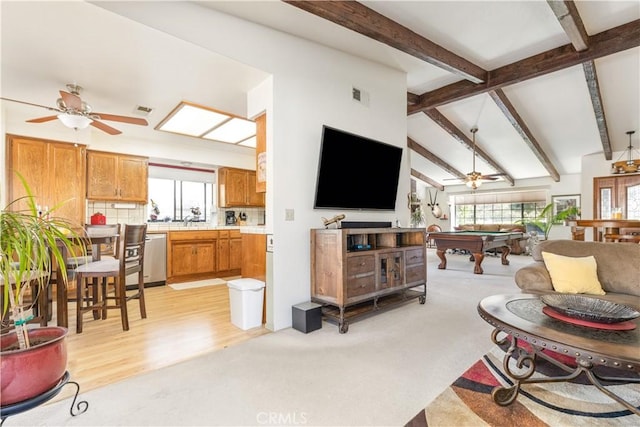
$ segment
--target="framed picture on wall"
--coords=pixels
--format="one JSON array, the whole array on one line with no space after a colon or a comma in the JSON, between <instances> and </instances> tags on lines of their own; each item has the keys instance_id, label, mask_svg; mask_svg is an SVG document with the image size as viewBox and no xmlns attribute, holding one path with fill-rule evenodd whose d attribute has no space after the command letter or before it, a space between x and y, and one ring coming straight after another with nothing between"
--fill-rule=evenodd
<instances>
[{"instance_id":1,"label":"framed picture on wall","mask_svg":"<svg viewBox=\"0 0 640 427\"><path fill-rule=\"evenodd\" d=\"M552 196L553 212L553 218L557 218L558 214L568 209L574 208L578 210L578 214L572 214L566 217L567 220L574 220L578 218L581 205L580 202L580 195L559 195L555 196Z\"/></svg>"}]
</instances>

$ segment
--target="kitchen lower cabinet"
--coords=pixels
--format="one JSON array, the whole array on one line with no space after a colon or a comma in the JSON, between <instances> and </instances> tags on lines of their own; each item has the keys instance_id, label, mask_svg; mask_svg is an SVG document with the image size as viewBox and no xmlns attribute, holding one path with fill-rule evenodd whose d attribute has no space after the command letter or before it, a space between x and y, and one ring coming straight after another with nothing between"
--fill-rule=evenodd
<instances>
[{"instance_id":1,"label":"kitchen lower cabinet","mask_svg":"<svg viewBox=\"0 0 640 427\"><path fill-rule=\"evenodd\" d=\"M230 230L193 230L171 231L167 233L167 284L196 280L240 275L242 264L242 241L240 231L236 229Z\"/></svg>"},{"instance_id":2,"label":"kitchen lower cabinet","mask_svg":"<svg viewBox=\"0 0 640 427\"><path fill-rule=\"evenodd\" d=\"M218 247L218 257L217 272L228 276L235 275L239 275L241 270L242 244L241 236L239 230L219 230Z\"/></svg>"},{"instance_id":3,"label":"kitchen lower cabinet","mask_svg":"<svg viewBox=\"0 0 640 427\"><path fill-rule=\"evenodd\" d=\"M218 234L218 230L195 230L193 231L177 231L168 233L167 268L168 272L167 283L174 283L195 280L199 280L217 277L217 266Z\"/></svg>"}]
</instances>

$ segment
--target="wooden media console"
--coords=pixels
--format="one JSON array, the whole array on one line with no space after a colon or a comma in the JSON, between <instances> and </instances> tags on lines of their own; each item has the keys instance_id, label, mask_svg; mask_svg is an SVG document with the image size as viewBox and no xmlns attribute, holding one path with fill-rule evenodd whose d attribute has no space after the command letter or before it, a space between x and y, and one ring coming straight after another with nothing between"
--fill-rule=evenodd
<instances>
[{"instance_id":1,"label":"wooden media console","mask_svg":"<svg viewBox=\"0 0 640 427\"><path fill-rule=\"evenodd\" d=\"M425 228L348 228L346 229L311 229L311 300L323 305L323 314L327 319L337 321L340 333L347 333L349 324L348 320L358 316L375 313L383 308L403 303L413 298L419 298L419 303L424 304L426 300L426 278L427 274Z\"/></svg>"}]
</instances>

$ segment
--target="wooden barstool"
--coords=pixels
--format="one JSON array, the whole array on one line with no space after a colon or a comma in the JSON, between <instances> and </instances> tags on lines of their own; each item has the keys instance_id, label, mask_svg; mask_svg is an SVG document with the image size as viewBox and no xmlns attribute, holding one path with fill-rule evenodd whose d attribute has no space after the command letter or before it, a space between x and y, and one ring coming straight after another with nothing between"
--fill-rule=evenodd
<instances>
[{"instance_id":1,"label":"wooden barstool","mask_svg":"<svg viewBox=\"0 0 640 427\"><path fill-rule=\"evenodd\" d=\"M144 273L143 268L146 231L146 224L142 225L125 225L121 229L118 252L118 258L108 258L103 260L93 261L79 266L75 269L77 302L76 327L77 334L83 331L83 314L87 312L93 312L95 317L100 312L102 320L107 318L107 309L120 309L123 330L129 330L127 302L132 299L139 299L141 317L146 319L146 310L144 296ZM136 291L128 296L126 285L126 277L133 274L138 274ZM113 279L113 296L109 296L110 290L107 282L109 278ZM85 296L90 291L93 297L88 301ZM98 279L89 281L88 279ZM110 305L109 301L114 301Z\"/></svg>"}]
</instances>

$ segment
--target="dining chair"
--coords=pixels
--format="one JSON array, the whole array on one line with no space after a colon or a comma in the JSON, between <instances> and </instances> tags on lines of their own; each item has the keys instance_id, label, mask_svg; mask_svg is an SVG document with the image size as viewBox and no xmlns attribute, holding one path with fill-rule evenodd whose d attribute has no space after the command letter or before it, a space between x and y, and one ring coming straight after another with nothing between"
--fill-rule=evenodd
<instances>
[{"instance_id":1,"label":"dining chair","mask_svg":"<svg viewBox=\"0 0 640 427\"><path fill-rule=\"evenodd\" d=\"M76 305L77 309L76 318L76 332L81 334L83 327L83 315L87 312L93 312L95 317L107 318L107 309L120 309L123 330L129 330L127 302L133 299L139 299L141 318L146 318L146 309L144 297L144 273L143 269L146 232L147 225L131 225L127 224L121 227L117 258L107 258L89 262L78 266L74 271L76 278ZM138 279L134 292L129 293L127 289L126 277L137 273ZM83 298L91 292L92 299Z\"/></svg>"},{"instance_id":2,"label":"dining chair","mask_svg":"<svg viewBox=\"0 0 640 427\"><path fill-rule=\"evenodd\" d=\"M442 229L439 225L435 224L430 224L426 229L426 235L427 247L429 248L433 248L435 247L435 243L433 239L429 238L429 233L436 232L440 232L443 230Z\"/></svg>"},{"instance_id":3,"label":"dining chair","mask_svg":"<svg viewBox=\"0 0 640 427\"><path fill-rule=\"evenodd\" d=\"M68 269L73 270L80 265L106 257L117 258L118 254L118 241L117 238L112 242L87 245L86 250L86 255L74 257L68 257L66 263ZM106 236L104 235L118 236L120 229L120 224L96 225L86 224L84 227L86 237L90 240L94 236Z\"/></svg>"}]
</instances>

